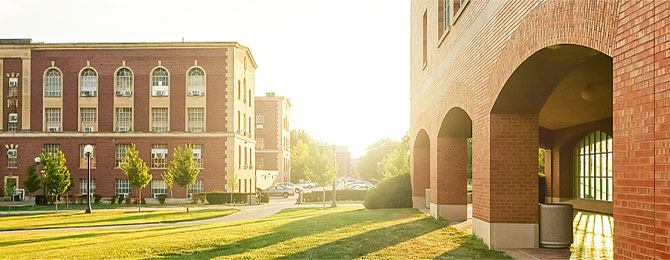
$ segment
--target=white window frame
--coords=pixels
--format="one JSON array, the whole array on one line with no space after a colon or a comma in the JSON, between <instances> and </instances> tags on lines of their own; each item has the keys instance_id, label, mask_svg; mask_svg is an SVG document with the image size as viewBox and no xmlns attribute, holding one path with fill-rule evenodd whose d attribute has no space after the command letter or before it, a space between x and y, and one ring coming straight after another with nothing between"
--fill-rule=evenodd
<instances>
[{"instance_id":1,"label":"white window frame","mask_svg":"<svg viewBox=\"0 0 670 260\"><path fill-rule=\"evenodd\" d=\"M204 191L203 186L203 180L201 179L197 179L195 183L189 186L188 191L188 197L190 198L192 194L196 194L201 193Z\"/></svg>"},{"instance_id":2,"label":"white window frame","mask_svg":"<svg viewBox=\"0 0 670 260\"><path fill-rule=\"evenodd\" d=\"M79 189L80 194L86 195L88 191L87 188L88 179L81 178L79 184L80 184ZM93 194L97 194L95 193L96 187L96 183L95 179L91 179L91 193Z\"/></svg>"},{"instance_id":3,"label":"white window frame","mask_svg":"<svg viewBox=\"0 0 670 260\"><path fill-rule=\"evenodd\" d=\"M168 148L167 144L152 144L151 147L151 153L150 168L155 169L163 169L167 168L167 164Z\"/></svg>"},{"instance_id":4,"label":"white window frame","mask_svg":"<svg viewBox=\"0 0 670 260\"><path fill-rule=\"evenodd\" d=\"M80 87L80 96L85 97L96 97L98 93L98 73L94 68L90 67L85 67L80 73L79 81Z\"/></svg>"},{"instance_id":5,"label":"white window frame","mask_svg":"<svg viewBox=\"0 0 670 260\"><path fill-rule=\"evenodd\" d=\"M201 107L195 107L191 108L187 108L187 131L190 132L205 132L205 108Z\"/></svg>"},{"instance_id":6,"label":"white window frame","mask_svg":"<svg viewBox=\"0 0 670 260\"><path fill-rule=\"evenodd\" d=\"M154 132L169 132L169 108L165 107L152 107L151 110L151 131Z\"/></svg>"},{"instance_id":7,"label":"white window frame","mask_svg":"<svg viewBox=\"0 0 670 260\"><path fill-rule=\"evenodd\" d=\"M127 196L131 191L131 189L130 184L128 179L115 179L115 194ZM124 192L119 192L121 191L126 191Z\"/></svg>"},{"instance_id":8,"label":"white window frame","mask_svg":"<svg viewBox=\"0 0 670 260\"><path fill-rule=\"evenodd\" d=\"M170 76L169 71L164 67L160 66L153 69L151 73L151 96L158 97L169 96L169 92Z\"/></svg>"},{"instance_id":9,"label":"white window frame","mask_svg":"<svg viewBox=\"0 0 670 260\"><path fill-rule=\"evenodd\" d=\"M116 144L115 147L115 168L120 168L121 163L126 157L125 149L129 149L132 147L131 144Z\"/></svg>"},{"instance_id":10,"label":"white window frame","mask_svg":"<svg viewBox=\"0 0 670 260\"><path fill-rule=\"evenodd\" d=\"M54 132L62 132L62 109L60 108L45 108L44 111L44 131L49 132L50 132L50 129L56 127L57 129L58 130Z\"/></svg>"},{"instance_id":11,"label":"white window frame","mask_svg":"<svg viewBox=\"0 0 670 260\"><path fill-rule=\"evenodd\" d=\"M188 69L187 74L186 84L187 96L194 96L194 91L198 92L198 96L204 96L206 91L206 73L203 67L195 66Z\"/></svg>"},{"instance_id":12,"label":"white window frame","mask_svg":"<svg viewBox=\"0 0 670 260\"><path fill-rule=\"evenodd\" d=\"M132 132L133 130L133 108L131 107L119 107L115 108L115 129L113 129L117 132L126 132L126 131L119 131L120 127L127 127L127 133L128 132Z\"/></svg>"},{"instance_id":13,"label":"white window frame","mask_svg":"<svg viewBox=\"0 0 670 260\"><path fill-rule=\"evenodd\" d=\"M55 67L49 67L44 73L44 97L62 97L63 81L62 71L59 68Z\"/></svg>"},{"instance_id":14,"label":"white window frame","mask_svg":"<svg viewBox=\"0 0 670 260\"><path fill-rule=\"evenodd\" d=\"M132 96L134 88L134 74L132 70L128 67L120 67L115 73L114 82L115 96Z\"/></svg>"},{"instance_id":15,"label":"white window frame","mask_svg":"<svg viewBox=\"0 0 670 260\"><path fill-rule=\"evenodd\" d=\"M264 148L265 143L264 136L256 136L256 146L257 150L263 150Z\"/></svg>"},{"instance_id":16,"label":"white window frame","mask_svg":"<svg viewBox=\"0 0 670 260\"><path fill-rule=\"evenodd\" d=\"M7 149L7 154L6 152L7 158L7 168L17 168L17 166L18 150L15 148L9 148L11 149ZM11 150L16 155L11 156L9 155Z\"/></svg>"},{"instance_id":17,"label":"white window frame","mask_svg":"<svg viewBox=\"0 0 670 260\"><path fill-rule=\"evenodd\" d=\"M81 125L80 126L80 131L85 132L84 129L87 127L91 127L95 130L91 132L93 132L97 131L97 108L93 107L81 107L79 112Z\"/></svg>"},{"instance_id":18,"label":"white window frame","mask_svg":"<svg viewBox=\"0 0 670 260\"><path fill-rule=\"evenodd\" d=\"M52 154L55 156L57 156L59 151L60 151L60 144L54 143L47 143L43 145L43 149L46 153L48 156L48 154Z\"/></svg>"},{"instance_id":19,"label":"white window frame","mask_svg":"<svg viewBox=\"0 0 670 260\"><path fill-rule=\"evenodd\" d=\"M153 198L157 198L158 195L165 195L167 192L167 186L164 180L152 180L151 183L151 193Z\"/></svg>"},{"instance_id":20,"label":"white window frame","mask_svg":"<svg viewBox=\"0 0 670 260\"><path fill-rule=\"evenodd\" d=\"M194 144L193 147L193 160L196 168L203 169L204 167L204 145L202 144ZM196 154L200 154L200 158L196 158Z\"/></svg>"},{"instance_id":21,"label":"white window frame","mask_svg":"<svg viewBox=\"0 0 670 260\"><path fill-rule=\"evenodd\" d=\"M256 128L264 128L264 113L260 112L258 113L256 113Z\"/></svg>"},{"instance_id":22,"label":"white window frame","mask_svg":"<svg viewBox=\"0 0 670 260\"><path fill-rule=\"evenodd\" d=\"M18 114L16 113L9 113L8 116L8 131L12 132L16 132L18 129Z\"/></svg>"}]
</instances>

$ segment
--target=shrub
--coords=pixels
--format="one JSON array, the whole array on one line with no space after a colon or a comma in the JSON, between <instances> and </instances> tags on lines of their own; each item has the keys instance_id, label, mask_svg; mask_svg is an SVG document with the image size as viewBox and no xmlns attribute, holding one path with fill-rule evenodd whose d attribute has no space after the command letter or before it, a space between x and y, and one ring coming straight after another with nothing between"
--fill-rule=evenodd
<instances>
[{"instance_id":1,"label":"shrub","mask_svg":"<svg viewBox=\"0 0 670 260\"><path fill-rule=\"evenodd\" d=\"M35 198L35 204L38 205L45 205L47 204L47 200L45 195L36 195Z\"/></svg>"},{"instance_id":2,"label":"shrub","mask_svg":"<svg viewBox=\"0 0 670 260\"><path fill-rule=\"evenodd\" d=\"M102 195L97 194L93 194L94 199L94 203L97 204L99 204L101 202L102 196Z\"/></svg>"},{"instance_id":3,"label":"shrub","mask_svg":"<svg viewBox=\"0 0 670 260\"><path fill-rule=\"evenodd\" d=\"M145 205L146 203L146 202L145 198L141 198L140 203L140 205ZM138 198L134 198L133 202L132 203L132 204L137 205L138 203ZM131 199L127 199L126 202L128 203L130 200Z\"/></svg>"},{"instance_id":4,"label":"shrub","mask_svg":"<svg viewBox=\"0 0 670 260\"><path fill-rule=\"evenodd\" d=\"M115 203L117 199L118 194L117 196L116 194L112 196L110 202L112 203L110 204L115 204Z\"/></svg>"},{"instance_id":5,"label":"shrub","mask_svg":"<svg viewBox=\"0 0 670 260\"><path fill-rule=\"evenodd\" d=\"M196 203L200 202L203 203L207 202L206 195L208 194L204 193L200 193L196 194L191 194L192 203Z\"/></svg>"},{"instance_id":6,"label":"shrub","mask_svg":"<svg viewBox=\"0 0 670 260\"><path fill-rule=\"evenodd\" d=\"M164 205L167 197L165 194L161 194L157 195L157 198L160 204L163 205Z\"/></svg>"},{"instance_id":7,"label":"shrub","mask_svg":"<svg viewBox=\"0 0 670 260\"><path fill-rule=\"evenodd\" d=\"M225 192L209 192L211 193L206 193L206 201L210 204L216 204L231 203L231 193ZM232 198L234 203L246 203L248 202L247 198L249 194L254 196L257 194L255 193L232 193Z\"/></svg>"},{"instance_id":8,"label":"shrub","mask_svg":"<svg viewBox=\"0 0 670 260\"><path fill-rule=\"evenodd\" d=\"M119 195L117 199L117 203L120 204L122 204L125 198L125 196L123 195ZM126 201L129 202L129 199Z\"/></svg>"},{"instance_id":9,"label":"shrub","mask_svg":"<svg viewBox=\"0 0 670 260\"><path fill-rule=\"evenodd\" d=\"M337 190L336 193L336 197L338 201L364 200L367 191L357 190ZM323 202L323 191L313 191L303 194L303 200L306 202ZM327 201L332 199L332 190L326 190L325 196Z\"/></svg>"},{"instance_id":10,"label":"shrub","mask_svg":"<svg viewBox=\"0 0 670 260\"><path fill-rule=\"evenodd\" d=\"M269 203L270 197L269 193L268 192L264 192L262 189L258 188L256 190L257 195L258 194L260 194L259 199L260 197L260 203Z\"/></svg>"},{"instance_id":11,"label":"shrub","mask_svg":"<svg viewBox=\"0 0 670 260\"><path fill-rule=\"evenodd\" d=\"M412 208L412 202L410 178L409 174L401 174L388 179L384 180L377 185L377 187L369 191L365 197L364 206L369 209L388 208Z\"/></svg>"}]
</instances>

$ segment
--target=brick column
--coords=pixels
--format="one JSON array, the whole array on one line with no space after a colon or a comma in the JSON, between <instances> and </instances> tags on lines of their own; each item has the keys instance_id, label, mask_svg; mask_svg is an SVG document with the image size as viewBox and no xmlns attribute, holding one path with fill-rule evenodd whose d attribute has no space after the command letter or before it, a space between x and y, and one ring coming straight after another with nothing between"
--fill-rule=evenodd
<instances>
[{"instance_id":1,"label":"brick column","mask_svg":"<svg viewBox=\"0 0 670 260\"><path fill-rule=\"evenodd\" d=\"M430 151L429 147L417 147L416 144L411 154L412 161L411 177L413 208L426 209L426 197L425 190L430 188Z\"/></svg>"},{"instance_id":2,"label":"brick column","mask_svg":"<svg viewBox=\"0 0 670 260\"><path fill-rule=\"evenodd\" d=\"M435 217L441 217L449 221L463 221L467 219L467 145L465 137L438 137L437 144L437 157L436 182L431 189L431 193L435 195L435 200L431 200L431 214Z\"/></svg>"},{"instance_id":3,"label":"brick column","mask_svg":"<svg viewBox=\"0 0 670 260\"><path fill-rule=\"evenodd\" d=\"M538 203L538 159L539 137L538 114L490 114L490 174L489 178L490 186L489 192L490 200L489 212L479 212L473 219L473 231L485 241L491 248L535 248L539 246Z\"/></svg>"}]
</instances>

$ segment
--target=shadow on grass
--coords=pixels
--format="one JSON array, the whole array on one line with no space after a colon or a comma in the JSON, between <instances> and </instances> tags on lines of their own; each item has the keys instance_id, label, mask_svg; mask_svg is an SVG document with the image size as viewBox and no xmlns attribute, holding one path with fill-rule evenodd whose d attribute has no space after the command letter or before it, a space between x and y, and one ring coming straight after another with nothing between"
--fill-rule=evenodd
<instances>
[{"instance_id":1,"label":"shadow on grass","mask_svg":"<svg viewBox=\"0 0 670 260\"><path fill-rule=\"evenodd\" d=\"M450 250L435 258L436 259L514 259L511 257L507 256L504 252L490 249L481 239L473 235L465 236L460 239L460 246L454 249Z\"/></svg>"},{"instance_id":2,"label":"shadow on grass","mask_svg":"<svg viewBox=\"0 0 670 260\"><path fill-rule=\"evenodd\" d=\"M307 236L364 222L375 223L390 220L383 211L376 214L369 214L365 215L361 214L362 209L350 211L334 212L321 215L303 217L300 215L295 215L291 217L300 219L277 227L270 233L252 237L229 244L221 245L213 249L185 254L166 255L167 259L180 259L189 258L200 259L234 255L273 245L296 238ZM280 213L272 216L278 217L295 213L314 211L319 211L322 209L296 208L282 210ZM258 222L267 221L265 220L259 220Z\"/></svg>"}]
</instances>

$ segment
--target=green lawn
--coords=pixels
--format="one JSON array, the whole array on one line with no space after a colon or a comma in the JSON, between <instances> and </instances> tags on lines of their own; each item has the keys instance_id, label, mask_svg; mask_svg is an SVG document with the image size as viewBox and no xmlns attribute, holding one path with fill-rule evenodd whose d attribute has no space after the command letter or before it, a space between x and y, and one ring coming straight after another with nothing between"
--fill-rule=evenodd
<instances>
[{"instance_id":1,"label":"green lawn","mask_svg":"<svg viewBox=\"0 0 670 260\"><path fill-rule=\"evenodd\" d=\"M306 208L285 210L267 218L251 220L197 225L187 225L115 230L95 230L83 232L28 232L19 234L0 234L0 256L17 259L71 258L78 259L105 258L120 259L150 259L157 258L180 259L267 259L282 258L286 259L323 258L351 259L360 258L426 259L430 258L451 259L473 258L508 259L502 252L489 250L485 244L468 233L458 230L413 209L366 210L359 206L331 208Z\"/></svg>"},{"instance_id":2,"label":"green lawn","mask_svg":"<svg viewBox=\"0 0 670 260\"><path fill-rule=\"evenodd\" d=\"M55 205L33 205L11 206L11 212L18 211L55 211ZM129 208L133 208L137 209L137 204L117 204L102 203L98 204L91 204L94 211L97 209L108 209ZM61 202L58 206L59 211L62 210L85 210L87 206L86 204L71 204L67 206ZM164 208L177 207L181 208L186 206L186 204L178 204L173 205L142 205L142 208L148 207L149 208ZM202 207L221 206L223 205L196 204L188 204L189 207ZM0 206L0 212L4 213L8 213L8 206Z\"/></svg>"},{"instance_id":3,"label":"green lawn","mask_svg":"<svg viewBox=\"0 0 670 260\"><path fill-rule=\"evenodd\" d=\"M14 230L63 227L92 226L100 226L126 224L153 223L173 222L205 219L224 216L231 214L238 211L233 209L210 209L192 210L189 214L184 210L161 210L137 212L137 208L121 211L102 211L91 214L86 214L82 212L64 212L57 214L35 214L13 215L6 215L0 216L0 230Z\"/></svg>"}]
</instances>

